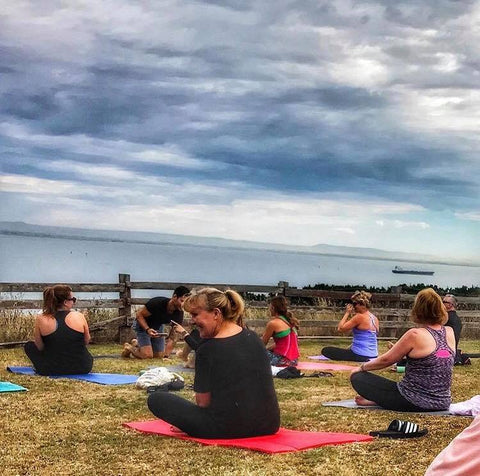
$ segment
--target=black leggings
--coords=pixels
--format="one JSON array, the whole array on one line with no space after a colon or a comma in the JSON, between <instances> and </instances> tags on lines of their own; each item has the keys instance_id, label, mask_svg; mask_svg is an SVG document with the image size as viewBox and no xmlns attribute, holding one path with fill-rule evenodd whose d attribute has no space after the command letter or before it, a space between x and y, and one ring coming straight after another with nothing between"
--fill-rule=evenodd
<instances>
[{"instance_id":1,"label":"black leggings","mask_svg":"<svg viewBox=\"0 0 480 476\"><path fill-rule=\"evenodd\" d=\"M370 372L358 372L351 375L351 384L358 394L366 399L374 402L384 408L389 410L413 412L423 411L436 411L423 409L413 404L403 397L399 391L397 386L397 382L390 380Z\"/></svg>"},{"instance_id":2,"label":"black leggings","mask_svg":"<svg viewBox=\"0 0 480 476\"><path fill-rule=\"evenodd\" d=\"M229 434L216 423L207 409L199 406L176 395L166 392L157 391L149 395L147 403L150 410L154 415L178 428L193 437L212 438L234 438L235 434Z\"/></svg>"},{"instance_id":3,"label":"black leggings","mask_svg":"<svg viewBox=\"0 0 480 476\"><path fill-rule=\"evenodd\" d=\"M332 360L350 361L359 362L365 362L369 361L372 357L366 357L355 353L350 349L346 349L335 347L325 347L321 350L321 354L328 358Z\"/></svg>"},{"instance_id":4,"label":"black leggings","mask_svg":"<svg viewBox=\"0 0 480 476\"><path fill-rule=\"evenodd\" d=\"M58 361L53 361L46 356L45 352L38 349L33 341L29 341L25 344L24 349L25 353L32 363L37 374L46 376L51 375L87 374L92 371L93 363L93 358L88 352L84 355L77 358L72 357L72 362Z\"/></svg>"}]
</instances>

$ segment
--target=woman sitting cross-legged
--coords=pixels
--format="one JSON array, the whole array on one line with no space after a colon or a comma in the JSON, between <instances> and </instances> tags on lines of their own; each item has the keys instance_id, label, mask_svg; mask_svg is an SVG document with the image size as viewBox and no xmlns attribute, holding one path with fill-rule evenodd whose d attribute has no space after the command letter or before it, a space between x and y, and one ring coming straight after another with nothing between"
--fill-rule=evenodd
<instances>
[{"instance_id":1,"label":"woman sitting cross-legged","mask_svg":"<svg viewBox=\"0 0 480 476\"><path fill-rule=\"evenodd\" d=\"M232 290L223 291L213 288L204 288L186 298L183 308L191 314L192 321L198 328L202 342L196 351L194 387L196 404L171 393L158 391L151 394L148 399L149 409L159 418L173 425L191 436L207 438L238 438L273 434L278 431L280 422L279 408L273 382L271 367L263 344L256 334L242 326L244 303L240 295Z\"/></svg>"},{"instance_id":2,"label":"woman sitting cross-legged","mask_svg":"<svg viewBox=\"0 0 480 476\"><path fill-rule=\"evenodd\" d=\"M417 294L412 310L412 319L419 326L409 330L384 354L375 359L361 365L358 369L352 370L351 383L358 395L355 399L358 405L378 405L386 409L401 411L432 411L448 409L451 402L451 392L452 374L455 352L455 338L452 328L443 326L447 320L447 313L438 294L432 288L426 288ZM405 377L398 383L369 372L369 371L387 368L406 356Z\"/></svg>"},{"instance_id":3,"label":"woman sitting cross-legged","mask_svg":"<svg viewBox=\"0 0 480 476\"><path fill-rule=\"evenodd\" d=\"M271 365L276 366L294 366L297 364L299 355L298 340L297 334L299 323L298 321L287 308L287 299L282 296L278 296L271 299L269 309L271 319L267 324L265 331L262 338L265 345L267 345L271 337L274 341L274 345L267 350Z\"/></svg>"},{"instance_id":4,"label":"woman sitting cross-legged","mask_svg":"<svg viewBox=\"0 0 480 476\"><path fill-rule=\"evenodd\" d=\"M321 352L325 357L334 360L341 360L348 361L365 362L378 356L377 337L379 326L379 322L376 316L369 311L371 294L364 291L356 291L351 297L352 304L347 304L345 313L338 325L338 331L344 333L352 331L353 335L353 339L351 347L346 349L335 347L324 347Z\"/></svg>"},{"instance_id":5,"label":"woman sitting cross-legged","mask_svg":"<svg viewBox=\"0 0 480 476\"><path fill-rule=\"evenodd\" d=\"M37 373L41 375L53 375L86 374L92 370L93 359L86 346L90 340L90 335L88 325L83 314L72 310L76 300L69 286L61 284L45 288L43 295L43 313L36 318L34 330L34 340L26 343L24 349L27 356L31 361Z\"/></svg>"}]
</instances>

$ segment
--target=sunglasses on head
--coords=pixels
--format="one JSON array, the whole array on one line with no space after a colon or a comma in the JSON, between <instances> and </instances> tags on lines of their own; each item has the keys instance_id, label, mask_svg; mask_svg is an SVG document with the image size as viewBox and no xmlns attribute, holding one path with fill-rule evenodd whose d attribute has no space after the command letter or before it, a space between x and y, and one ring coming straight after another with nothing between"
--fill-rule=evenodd
<instances>
[{"instance_id":1,"label":"sunglasses on head","mask_svg":"<svg viewBox=\"0 0 480 476\"><path fill-rule=\"evenodd\" d=\"M77 299L76 297L71 297L73 298L67 298L66 301L73 301L71 302L76 303Z\"/></svg>"}]
</instances>

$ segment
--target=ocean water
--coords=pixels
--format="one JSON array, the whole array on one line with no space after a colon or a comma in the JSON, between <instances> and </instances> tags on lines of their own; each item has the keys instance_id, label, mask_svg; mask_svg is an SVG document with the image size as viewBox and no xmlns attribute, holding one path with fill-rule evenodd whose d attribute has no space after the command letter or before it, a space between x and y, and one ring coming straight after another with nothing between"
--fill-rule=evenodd
<instances>
[{"instance_id":1,"label":"ocean water","mask_svg":"<svg viewBox=\"0 0 480 476\"><path fill-rule=\"evenodd\" d=\"M110 242L10 235L0 235L0 282L118 282L118 273L129 273L133 281L157 281L275 285L280 281L288 281L291 286L301 287L305 285L318 283L384 286L421 283L450 287L480 285L480 267L476 267L343 257L310 253L227 248L222 247L163 244L145 244L122 242ZM395 264L407 269L427 269L436 272L433 276L398 275L391 272Z\"/></svg>"}]
</instances>

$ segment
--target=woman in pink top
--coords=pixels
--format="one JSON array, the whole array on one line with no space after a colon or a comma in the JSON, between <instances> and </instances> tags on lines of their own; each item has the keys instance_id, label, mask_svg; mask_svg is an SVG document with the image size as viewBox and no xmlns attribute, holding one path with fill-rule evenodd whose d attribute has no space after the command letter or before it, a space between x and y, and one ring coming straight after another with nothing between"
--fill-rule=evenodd
<instances>
[{"instance_id":1,"label":"woman in pink top","mask_svg":"<svg viewBox=\"0 0 480 476\"><path fill-rule=\"evenodd\" d=\"M271 319L267 324L262 340L266 346L272 337L275 343L267 351L270 359L271 365L278 366L293 366L297 364L299 355L297 331L298 332L299 321L288 311L286 298L282 296L278 296L271 299L269 308Z\"/></svg>"}]
</instances>

